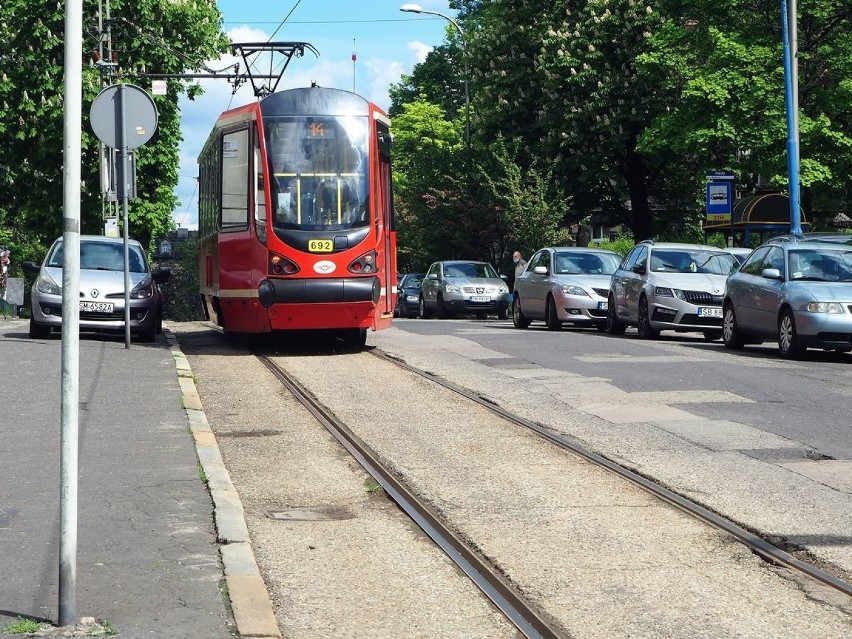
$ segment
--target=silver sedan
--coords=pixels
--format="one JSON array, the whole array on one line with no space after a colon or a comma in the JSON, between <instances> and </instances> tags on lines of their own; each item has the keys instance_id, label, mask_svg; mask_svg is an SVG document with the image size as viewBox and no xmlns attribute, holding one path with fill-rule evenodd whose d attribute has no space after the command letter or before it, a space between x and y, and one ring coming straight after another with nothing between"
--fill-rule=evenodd
<instances>
[{"instance_id":1,"label":"silver sedan","mask_svg":"<svg viewBox=\"0 0 852 639\"><path fill-rule=\"evenodd\" d=\"M745 344L777 339L780 354L787 358L800 358L808 347L845 352L852 351L852 248L834 243L795 240L781 243L771 242L757 248L737 272L728 277L723 309L723 340L729 349L741 349Z\"/></svg>"},{"instance_id":2,"label":"silver sedan","mask_svg":"<svg viewBox=\"0 0 852 639\"><path fill-rule=\"evenodd\" d=\"M621 260L621 255L608 250L580 247L546 247L536 252L529 261L523 273L516 279L514 292L513 321L515 328L526 328L533 320L543 320L550 330L559 330L565 322L578 326L593 326L601 330L605 328L610 281Z\"/></svg>"}]
</instances>

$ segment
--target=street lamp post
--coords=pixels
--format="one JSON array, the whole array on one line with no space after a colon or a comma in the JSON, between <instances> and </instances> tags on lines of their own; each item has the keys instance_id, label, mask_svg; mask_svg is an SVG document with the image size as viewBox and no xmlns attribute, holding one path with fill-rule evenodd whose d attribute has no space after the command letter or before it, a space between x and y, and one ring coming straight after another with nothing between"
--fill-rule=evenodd
<instances>
[{"instance_id":1,"label":"street lamp post","mask_svg":"<svg viewBox=\"0 0 852 639\"><path fill-rule=\"evenodd\" d=\"M419 5L415 4L405 4L400 7L400 11L441 17L453 25L458 31L461 37L464 61L464 90L466 123L465 132L465 145L468 152L470 148L470 110L468 80L469 74L467 44L465 34L457 22L447 15L437 12L425 10Z\"/></svg>"}]
</instances>

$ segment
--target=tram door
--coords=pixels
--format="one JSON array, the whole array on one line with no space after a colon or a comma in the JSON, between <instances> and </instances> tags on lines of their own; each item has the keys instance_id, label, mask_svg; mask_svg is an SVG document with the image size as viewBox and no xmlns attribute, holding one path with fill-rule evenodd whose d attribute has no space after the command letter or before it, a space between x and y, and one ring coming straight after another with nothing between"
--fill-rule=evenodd
<instances>
[{"instance_id":1,"label":"tram door","mask_svg":"<svg viewBox=\"0 0 852 639\"><path fill-rule=\"evenodd\" d=\"M383 262L382 267L385 281L383 289L384 293L380 302L381 326L385 327L390 325L395 303L396 269L396 242L395 219L392 196L391 167L390 161L391 139L388 127L384 122L378 121L379 174L380 202L381 209L379 213L382 217Z\"/></svg>"},{"instance_id":2,"label":"tram door","mask_svg":"<svg viewBox=\"0 0 852 639\"><path fill-rule=\"evenodd\" d=\"M219 239L220 299L228 330L253 332L268 330L268 320L264 321L261 314L257 313L257 283L253 278L253 267L256 244L252 230L252 205L254 194L250 186L253 181L252 162L253 157L250 130L247 126L223 132L221 139L221 189L220 196L221 210Z\"/></svg>"}]
</instances>

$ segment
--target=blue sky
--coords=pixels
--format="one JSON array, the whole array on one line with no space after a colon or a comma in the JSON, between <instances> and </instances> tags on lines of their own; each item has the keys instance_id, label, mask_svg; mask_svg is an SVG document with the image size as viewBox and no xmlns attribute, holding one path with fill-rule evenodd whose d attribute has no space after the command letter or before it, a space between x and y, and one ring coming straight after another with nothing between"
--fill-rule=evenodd
<instances>
[{"instance_id":1,"label":"blue sky","mask_svg":"<svg viewBox=\"0 0 852 639\"><path fill-rule=\"evenodd\" d=\"M307 51L302 58L293 58L279 85L279 89L311 85L312 80L323 86L354 90L385 109L389 106L388 86L399 81L401 75L410 73L414 64L423 60L430 50L443 42L449 22L439 17L399 12L405 0L218 0L217 4L224 18L224 28L234 42L254 42L279 41L303 41L314 45L321 55L317 58ZM255 99L249 86L244 86L233 96L231 84L224 80L201 80L205 95L195 101L181 100L183 142L180 148L180 178L176 192L180 202L173 215L179 227L197 228L197 156L218 115L224 110L249 103ZM422 8L455 17L448 7L448 0L423 0L418 3ZM220 69L235 59L228 57L208 63L211 68ZM357 52L357 61L352 63L353 51Z\"/></svg>"}]
</instances>

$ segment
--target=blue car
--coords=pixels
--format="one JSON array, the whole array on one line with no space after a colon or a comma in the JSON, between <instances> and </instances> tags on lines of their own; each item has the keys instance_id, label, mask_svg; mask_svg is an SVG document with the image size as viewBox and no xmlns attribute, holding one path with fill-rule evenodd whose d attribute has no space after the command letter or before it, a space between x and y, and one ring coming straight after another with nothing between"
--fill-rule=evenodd
<instances>
[{"instance_id":1,"label":"blue car","mask_svg":"<svg viewBox=\"0 0 852 639\"><path fill-rule=\"evenodd\" d=\"M845 352L852 351L852 247L841 243L791 238L784 241L770 241L754 250L739 270L728 277L723 305L723 340L728 349L741 349L746 343L758 343L768 340L777 340L781 357L799 359L809 347Z\"/></svg>"}]
</instances>

